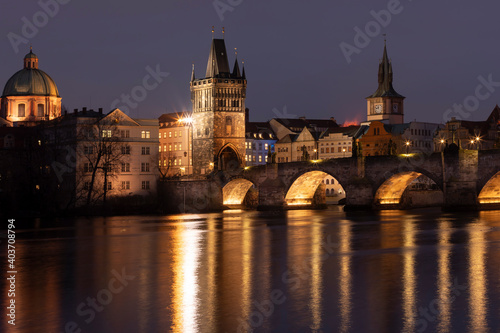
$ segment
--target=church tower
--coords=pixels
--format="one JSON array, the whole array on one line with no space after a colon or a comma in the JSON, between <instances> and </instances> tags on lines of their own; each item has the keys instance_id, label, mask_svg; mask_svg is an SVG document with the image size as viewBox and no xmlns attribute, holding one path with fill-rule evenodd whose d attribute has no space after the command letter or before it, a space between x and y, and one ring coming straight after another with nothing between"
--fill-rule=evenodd
<instances>
[{"instance_id":1,"label":"church tower","mask_svg":"<svg viewBox=\"0 0 500 333\"><path fill-rule=\"evenodd\" d=\"M213 38L208 59L206 73L203 78L196 79L193 66L190 85L193 116L193 174L207 174L214 170L235 170L244 165L245 147L245 114L246 80L244 67L241 75L237 57L231 73L224 39L217 39Z\"/></svg>"},{"instance_id":2,"label":"church tower","mask_svg":"<svg viewBox=\"0 0 500 333\"><path fill-rule=\"evenodd\" d=\"M404 123L404 101L405 97L397 93L392 86L393 76L392 64L387 55L387 49L384 40L384 46L383 57L379 64L378 79L378 88L375 93L367 97L367 122L378 121L390 124L400 124Z\"/></svg>"}]
</instances>

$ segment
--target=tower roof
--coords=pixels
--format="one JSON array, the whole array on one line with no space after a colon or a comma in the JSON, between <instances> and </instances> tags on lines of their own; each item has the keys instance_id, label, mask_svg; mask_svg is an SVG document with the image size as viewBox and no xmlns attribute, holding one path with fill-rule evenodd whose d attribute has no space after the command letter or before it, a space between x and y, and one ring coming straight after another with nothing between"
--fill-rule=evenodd
<instances>
[{"instance_id":1,"label":"tower roof","mask_svg":"<svg viewBox=\"0 0 500 333\"><path fill-rule=\"evenodd\" d=\"M394 89L392 85L393 79L393 75L392 64L388 57L385 43L384 41L384 46L383 57L379 64L378 79L379 86L375 93L374 93L366 98L383 97L394 97L405 98L405 97L397 93Z\"/></svg>"},{"instance_id":2,"label":"tower roof","mask_svg":"<svg viewBox=\"0 0 500 333\"><path fill-rule=\"evenodd\" d=\"M227 54L224 39L213 39L212 42L208 60L206 73L206 77L230 77L230 72Z\"/></svg>"}]
</instances>

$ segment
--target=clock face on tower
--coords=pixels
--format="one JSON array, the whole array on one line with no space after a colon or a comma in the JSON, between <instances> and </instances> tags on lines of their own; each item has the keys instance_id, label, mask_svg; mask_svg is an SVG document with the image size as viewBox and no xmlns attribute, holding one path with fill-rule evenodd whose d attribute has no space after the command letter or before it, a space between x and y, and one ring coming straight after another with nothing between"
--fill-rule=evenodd
<instances>
[{"instance_id":1,"label":"clock face on tower","mask_svg":"<svg viewBox=\"0 0 500 333\"><path fill-rule=\"evenodd\" d=\"M383 108L382 104L376 104L374 107L374 109L375 113L379 114L382 113L382 108Z\"/></svg>"}]
</instances>

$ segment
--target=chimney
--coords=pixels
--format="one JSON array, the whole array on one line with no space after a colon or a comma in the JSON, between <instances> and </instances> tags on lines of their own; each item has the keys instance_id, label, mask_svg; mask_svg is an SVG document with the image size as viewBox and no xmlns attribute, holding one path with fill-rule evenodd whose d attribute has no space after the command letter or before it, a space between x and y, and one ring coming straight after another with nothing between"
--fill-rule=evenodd
<instances>
[{"instance_id":1,"label":"chimney","mask_svg":"<svg viewBox=\"0 0 500 333\"><path fill-rule=\"evenodd\" d=\"M330 119L332 122L336 122L336 121L335 117L330 117Z\"/></svg>"},{"instance_id":2,"label":"chimney","mask_svg":"<svg viewBox=\"0 0 500 333\"><path fill-rule=\"evenodd\" d=\"M103 108L99 108L98 111L100 115L101 113L101 116L103 112Z\"/></svg>"},{"instance_id":3,"label":"chimney","mask_svg":"<svg viewBox=\"0 0 500 333\"><path fill-rule=\"evenodd\" d=\"M87 111L87 108L85 107L83 107L82 111L85 115Z\"/></svg>"},{"instance_id":4,"label":"chimney","mask_svg":"<svg viewBox=\"0 0 500 333\"><path fill-rule=\"evenodd\" d=\"M74 109L74 114L77 114L78 110L79 109Z\"/></svg>"}]
</instances>

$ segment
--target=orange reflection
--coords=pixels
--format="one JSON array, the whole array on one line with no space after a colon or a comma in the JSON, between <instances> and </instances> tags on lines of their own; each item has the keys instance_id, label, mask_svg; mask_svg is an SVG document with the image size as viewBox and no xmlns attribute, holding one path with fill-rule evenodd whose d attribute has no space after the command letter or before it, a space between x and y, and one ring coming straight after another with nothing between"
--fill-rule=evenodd
<instances>
[{"instance_id":1,"label":"orange reflection","mask_svg":"<svg viewBox=\"0 0 500 333\"><path fill-rule=\"evenodd\" d=\"M449 332L451 325L451 310L452 284L453 282L450 273L450 258L451 252L450 237L452 230L452 226L450 222L446 220L442 220L439 225L439 246L437 256L438 254L438 279L437 283L438 291L438 298L440 301L438 304L439 313L438 320L439 320L438 327L438 331L442 333Z\"/></svg>"},{"instance_id":2,"label":"orange reflection","mask_svg":"<svg viewBox=\"0 0 500 333\"><path fill-rule=\"evenodd\" d=\"M198 276L197 271L199 264L200 248L201 232L188 224L184 224L176 229L175 236L178 247L173 253L173 257L174 264L173 271L175 274L172 288L173 296L173 323L172 330L178 332L191 332L198 331L199 327L198 318Z\"/></svg>"},{"instance_id":3,"label":"orange reflection","mask_svg":"<svg viewBox=\"0 0 500 333\"><path fill-rule=\"evenodd\" d=\"M486 318L488 295L486 291L487 279L485 274L486 270L485 264L486 242L485 236L486 230L486 225L483 221L479 221L470 225L469 236L470 234L469 247L469 283L470 287L469 296L469 305L470 331L475 332L483 332L487 331L487 322Z\"/></svg>"},{"instance_id":4,"label":"orange reflection","mask_svg":"<svg viewBox=\"0 0 500 333\"><path fill-rule=\"evenodd\" d=\"M416 266L415 257L415 240L416 230L414 221L410 218L404 221L403 230L403 276L403 301L404 319L403 317L404 325L403 332L411 332L415 331L416 303L416 283L415 264Z\"/></svg>"},{"instance_id":5,"label":"orange reflection","mask_svg":"<svg viewBox=\"0 0 500 333\"><path fill-rule=\"evenodd\" d=\"M352 237L350 225L346 220L340 226L340 250L341 254L340 263L340 274L339 278L340 298L339 302L340 304L340 313L341 319L340 332L348 332L350 328L351 313L352 309L351 292L352 277L351 276L351 258L348 254L351 250L351 237Z\"/></svg>"}]
</instances>

